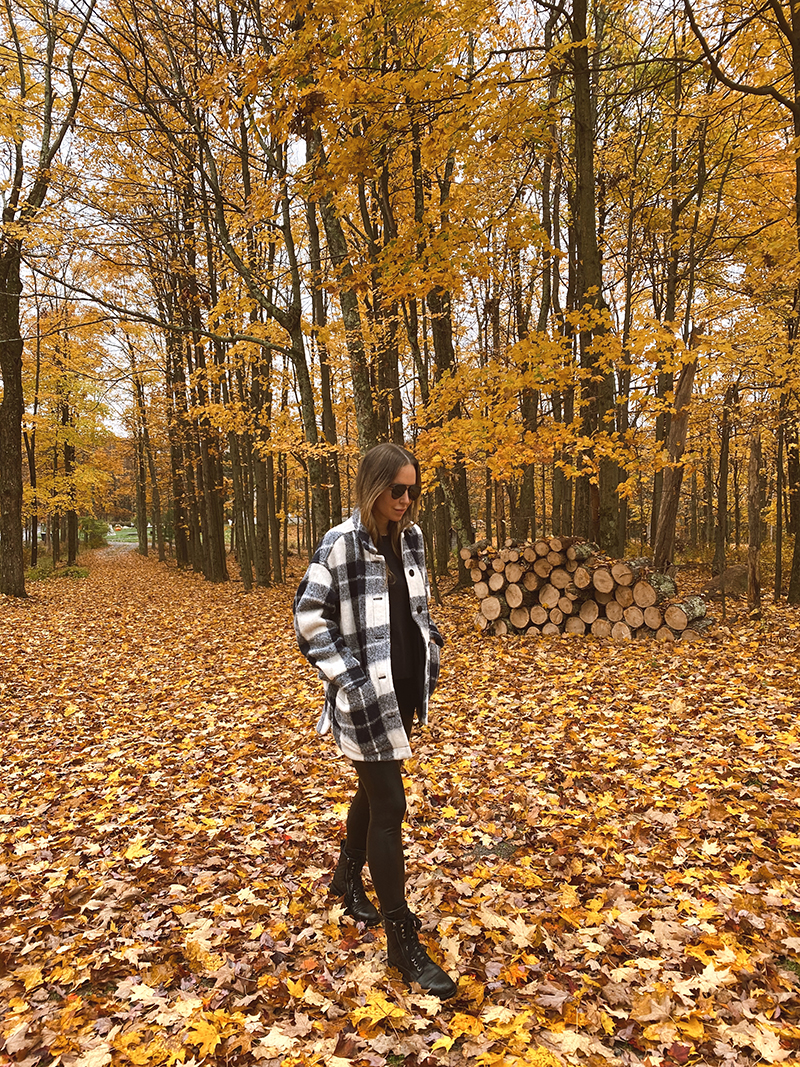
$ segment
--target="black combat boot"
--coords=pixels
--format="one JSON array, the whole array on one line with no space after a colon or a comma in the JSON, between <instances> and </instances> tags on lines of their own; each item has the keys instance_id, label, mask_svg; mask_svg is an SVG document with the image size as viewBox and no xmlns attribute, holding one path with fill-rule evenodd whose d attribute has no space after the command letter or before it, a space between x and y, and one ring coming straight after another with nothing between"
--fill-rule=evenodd
<instances>
[{"instance_id":1,"label":"black combat boot","mask_svg":"<svg viewBox=\"0 0 800 1067\"><path fill-rule=\"evenodd\" d=\"M362 871L366 858L366 851L346 849L346 842L342 842L339 860L329 889L332 894L343 897L345 913L368 926L378 925L382 920L379 912L367 897L362 878Z\"/></svg>"},{"instance_id":2,"label":"black combat boot","mask_svg":"<svg viewBox=\"0 0 800 1067\"><path fill-rule=\"evenodd\" d=\"M404 917L396 919L383 918L387 941L388 964L398 969L409 983L416 982L427 992L445 1000L454 996L457 991L457 984L429 956L418 938L419 921L408 909Z\"/></svg>"}]
</instances>

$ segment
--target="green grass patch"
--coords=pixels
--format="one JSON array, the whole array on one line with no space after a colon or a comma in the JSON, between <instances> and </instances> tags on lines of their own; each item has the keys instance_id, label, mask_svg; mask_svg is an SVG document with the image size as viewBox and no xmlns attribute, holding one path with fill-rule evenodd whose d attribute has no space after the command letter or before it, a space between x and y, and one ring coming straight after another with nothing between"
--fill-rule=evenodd
<instances>
[{"instance_id":1,"label":"green grass patch","mask_svg":"<svg viewBox=\"0 0 800 1067\"><path fill-rule=\"evenodd\" d=\"M107 542L110 543L120 542L125 543L138 543L138 534L135 528L125 528L107 534Z\"/></svg>"},{"instance_id":2,"label":"green grass patch","mask_svg":"<svg viewBox=\"0 0 800 1067\"><path fill-rule=\"evenodd\" d=\"M67 578L80 579L88 577L89 573L88 568L75 565L71 566L60 564L54 567L52 557L42 557L35 567L28 568L26 572L26 581L33 582L54 578Z\"/></svg>"}]
</instances>

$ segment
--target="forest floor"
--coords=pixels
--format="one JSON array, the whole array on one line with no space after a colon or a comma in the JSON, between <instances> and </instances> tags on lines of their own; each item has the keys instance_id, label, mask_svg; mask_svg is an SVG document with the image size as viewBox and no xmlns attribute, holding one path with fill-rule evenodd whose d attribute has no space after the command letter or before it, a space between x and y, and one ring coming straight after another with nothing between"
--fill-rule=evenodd
<instances>
[{"instance_id":1,"label":"forest floor","mask_svg":"<svg viewBox=\"0 0 800 1067\"><path fill-rule=\"evenodd\" d=\"M197 1064L353 1067L471 1065L800 1064L800 611L769 607L762 623L748 623L740 601L707 639L694 644L615 643L589 638L484 639L472 628L473 594L453 591L435 613L448 642L429 727L418 734L407 771L409 896L436 958L460 980L457 999L442 1005L386 972L383 932L359 930L326 893L354 780L351 769L313 729L321 702L321 685L295 649L290 608L294 585L245 594L238 583L219 586L116 548L87 555L89 578L37 581L24 601L0 598L0 1062L22 1067Z\"/></svg>"}]
</instances>

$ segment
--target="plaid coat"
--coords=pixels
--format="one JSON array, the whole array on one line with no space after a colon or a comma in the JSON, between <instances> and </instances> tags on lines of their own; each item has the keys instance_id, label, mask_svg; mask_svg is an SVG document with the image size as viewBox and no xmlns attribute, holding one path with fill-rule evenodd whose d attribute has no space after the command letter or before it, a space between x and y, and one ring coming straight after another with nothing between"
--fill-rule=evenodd
<instances>
[{"instance_id":1,"label":"plaid coat","mask_svg":"<svg viewBox=\"0 0 800 1067\"><path fill-rule=\"evenodd\" d=\"M331 728L339 750L352 760L367 761L401 760L411 755L394 690L391 667L389 598L387 565L363 525L357 508L351 517L324 535L293 600L295 627L299 649L320 674L325 686L324 708L316 730L322 734ZM421 529L413 524L402 532L402 562L408 585L411 613L421 631L426 657L424 696L419 713L423 725L427 720L428 700L439 674L439 648L444 642L428 611L429 588Z\"/></svg>"}]
</instances>

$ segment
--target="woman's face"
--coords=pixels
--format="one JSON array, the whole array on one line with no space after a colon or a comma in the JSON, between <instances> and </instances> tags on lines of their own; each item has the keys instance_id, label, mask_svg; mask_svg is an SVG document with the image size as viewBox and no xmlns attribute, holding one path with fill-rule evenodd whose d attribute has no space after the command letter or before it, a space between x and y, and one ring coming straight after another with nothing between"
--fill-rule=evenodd
<instances>
[{"instance_id":1,"label":"woman's face","mask_svg":"<svg viewBox=\"0 0 800 1067\"><path fill-rule=\"evenodd\" d=\"M406 490L398 499L393 498L391 486L388 486L378 497L373 507L373 515L381 535L388 534L389 522L399 522L411 504L410 498ZM397 471L393 480L394 486L403 485L408 488L416 485L416 470L412 464L406 464Z\"/></svg>"}]
</instances>

